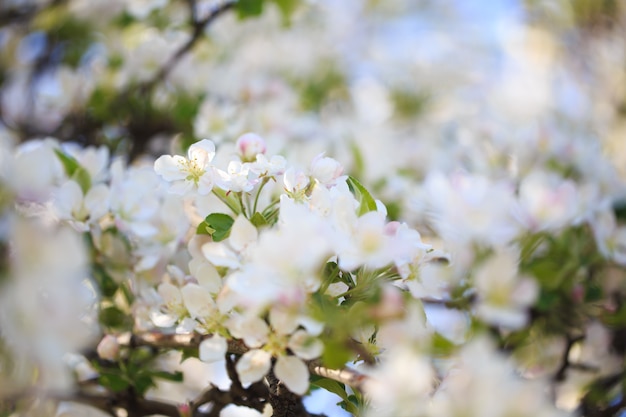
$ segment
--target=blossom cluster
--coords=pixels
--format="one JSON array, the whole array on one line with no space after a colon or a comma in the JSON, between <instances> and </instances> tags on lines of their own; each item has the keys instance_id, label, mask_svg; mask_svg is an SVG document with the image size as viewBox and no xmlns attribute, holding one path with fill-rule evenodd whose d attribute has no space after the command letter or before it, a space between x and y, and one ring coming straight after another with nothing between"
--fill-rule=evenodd
<instances>
[{"instance_id":1,"label":"blossom cluster","mask_svg":"<svg viewBox=\"0 0 626 417\"><path fill-rule=\"evenodd\" d=\"M0 4L0 414L69 417L96 413L83 402L112 415L271 415L282 399L302 401L309 411L341 416L548 416L616 414L626 408L623 393L626 316L626 184L623 108L624 7L615 2L546 3L497 1L488 11L470 5L404 1L158 0L67 1L12 0Z\"/></svg>"}]
</instances>

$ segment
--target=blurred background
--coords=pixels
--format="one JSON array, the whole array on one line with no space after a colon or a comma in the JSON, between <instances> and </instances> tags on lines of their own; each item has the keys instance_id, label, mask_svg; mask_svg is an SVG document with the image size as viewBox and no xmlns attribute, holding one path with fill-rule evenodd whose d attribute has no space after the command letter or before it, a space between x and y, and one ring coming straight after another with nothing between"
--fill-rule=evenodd
<instances>
[{"instance_id":1,"label":"blurred background","mask_svg":"<svg viewBox=\"0 0 626 417\"><path fill-rule=\"evenodd\" d=\"M403 180L420 180L429 170L491 172L511 168L508 155L521 149L559 147L558 152L566 152L573 142L592 140L608 154L621 174L625 174L623 135L625 47L623 2L615 0L472 0L466 1L378 0L275 0L230 11L228 2L205 0L112 0L105 3L86 0L3 0L0 4L0 124L3 134L18 142L49 136L86 145L106 145L113 153L134 158L166 152L172 139L180 148L204 137L219 143L231 143L243 132L253 131L268 140L271 150L305 162L320 151L336 157L379 189L389 201L402 205ZM207 24L199 24L219 8L226 9Z\"/></svg>"}]
</instances>

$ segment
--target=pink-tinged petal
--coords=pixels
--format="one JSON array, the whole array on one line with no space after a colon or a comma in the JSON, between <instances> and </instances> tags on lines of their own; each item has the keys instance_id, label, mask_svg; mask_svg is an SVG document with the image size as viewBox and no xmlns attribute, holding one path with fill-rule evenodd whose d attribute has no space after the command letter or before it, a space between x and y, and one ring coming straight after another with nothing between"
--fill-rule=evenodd
<instances>
[{"instance_id":1,"label":"pink-tinged petal","mask_svg":"<svg viewBox=\"0 0 626 417\"><path fill-rule=\"evenodd\" d=\"M219 361L224 359L226 354L228 345L227 340L223 337L216 335L202 341L199 346L199 358L204 362L210 363Z\"/></svg>"},{"instance_id":2,"label":"pink-tinged petal","mask_svg":"<svg viewBox=\"0 0 626 417\"><path fill-rule=\"evenodd\" d=\"M268 373L271 367L271 355L267 352L259 349L255 349L245 353L237 363L236 366L236 370L242 384L247 385L260 380Z\"/></svg>"},{"instance_id":3,"label":"pink-tinged petal","mask_svg":"<svg viewBox=\"0 0 626 417\"><path fill-rule=\"evenodd\" d=\"M299 395L303 395L308 391L309 385L309 372L307 367L302 360L294 356L279 356L274 367L274 373L287 387L292 392Z\"/></svg>"},{"instance_id":4,"label":"pink-tinged petal","mask_svg":"<svg viewBox=\"0 0 626 417\"><path fill-rule=\"evenodd\" d=\"M266 144L263 138L254 133L246 133L238 138L236 144L237 149L243 160L248 161L253 161L257 154L264 154L266 151Z\"/></svg>"},{"instance_id":5,"label":"pink-tinged petal","mask_svg":"<svg viewBox=\"0 0 626 417\"><path fill-rule=\"evenodd\" d=\"M166 181L173 181L185 179L188 174L181 168L185 166L186 161L184 157L178 156L163 155L156 160L154 164L154 171Z\"/></svg>"}]
</instances>

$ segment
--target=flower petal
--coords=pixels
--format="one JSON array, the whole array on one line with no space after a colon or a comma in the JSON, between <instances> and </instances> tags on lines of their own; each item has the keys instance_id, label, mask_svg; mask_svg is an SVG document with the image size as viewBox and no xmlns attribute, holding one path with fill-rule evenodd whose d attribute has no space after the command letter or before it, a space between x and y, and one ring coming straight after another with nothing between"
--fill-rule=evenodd
<instances>
[{"instance_id":1,"label":"flower petal","mask_svg":"<svg viewBox=\"0 0 626 417\"><path fill-rule=\"evenodd\" d=\"M322 354L324 346L320 340L312 336L305 331L301 329L293 333L288 343L288 347L299 357L306 360L314 359L318 357Z\"/></svg>"},{"instance_id":2,"label":"flower petal","mask_svg":"<svg viewBox=\"0 0 626 417\"><path fill-rule=\"evenodd\" d=\"M243 251L249 244L255 242L258 237L258 232L255 226L248 220L243 215L239 215L236 219L231 229L231 232L229 238L229 243L233 249L239 252Z\"/></svg>"},{"instance_id":3,"label":"flower petal","mask_svg":"<svg viewBox=\"0 0 626 417\"><path fill-rule=\"evenodd\" d=\"M271 355L267 352L259 349L255 349L245 353L237 363L236 366L236 370L239 376L241 383L245 385L261 380L269 371L271 367Z\"/></svg>"},{"instance_id":4,"label":"flower petal","mask_svg":"<svg viewBox=\"0 0 626 417\"><path fill-rule=\"evenodd\" d=\"M295 356L279 356L274 367L274 373L287 387L292 392L299 395L304 395L307 391L309 387L309 372L307 367L304 362Z\"/></svg>"},{"instance_id":5,"label":"flower petal","mask_svg":"<svg viewBox=\"0 0 626 417\"><path fill-rule=\"evenodd\" d=\"M164 180L168 181L172 181L185 179L187 175L181 168L185 162L184 158L180 156L163 155L156 160L154 164L154 169L157 174L161 176Z\"/></svg>"},{"instance_id":6,"label":"flower petal","mask_svg":"<svg viewBox=\"0 0 626 417\"><path fill-rule=\"evenodd\" d=\"M223 336L215 335L211 337L202 341L199 346L199 358L204 362L210 363L225 359L225 354L226 354L228 345L227 341Z\"/></svg>"},{"instance_id":7,"label":"flower petal","mask_svg":"<svg viewBox=\"0 0 626 417\"><path fill-rule=\"evenodd\" d=\"M212 294L217 294L220 290L222 286L222 280L217 270L213 265L206 261L198 258L194 258L188 264L190 272L196 279L200 285Z\"/></svg>"},{"instance_id":8,"label":"flower petal","mask_svg":"<svg viewBox=\"0 0 626 417\"><path fill-rule=\"evenodd\" d=\"M195 318L209 317L215 313L216 309L215 303L211 296L210 292L197 284L189 283L183 287L181 291L184 304L192 317Z\"/></svg>"}]
</instances>

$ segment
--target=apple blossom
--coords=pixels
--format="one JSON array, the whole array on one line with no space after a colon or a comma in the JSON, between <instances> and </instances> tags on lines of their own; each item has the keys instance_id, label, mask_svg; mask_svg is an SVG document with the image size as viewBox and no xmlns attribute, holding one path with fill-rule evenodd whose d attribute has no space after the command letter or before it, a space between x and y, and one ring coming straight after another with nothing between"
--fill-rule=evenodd
<instances>
[{"instance_id":1,"label":"apple blossom","mask_svg":"<svg viewBox=\"0 0 626 417\"><path fill-rule=\"evenodd\" d=\"M211 140L204 139L189 147L187 158L178 155L172 156L168 155L164 155L160 157L155 161L154 166L155 171L166 181L171 183L169 191L175 194L185 195L194 190L201 195L206 195L210 193L214 184L214 175L213 168L210 164L215 155L215 146Z\"/></svg>"}]
</instances>

